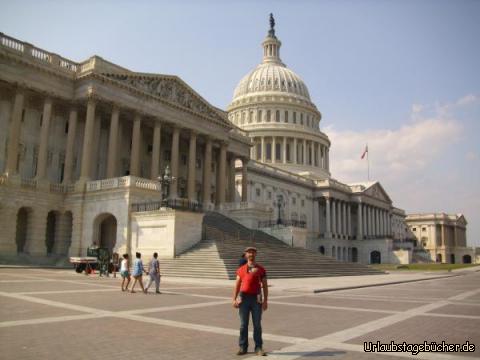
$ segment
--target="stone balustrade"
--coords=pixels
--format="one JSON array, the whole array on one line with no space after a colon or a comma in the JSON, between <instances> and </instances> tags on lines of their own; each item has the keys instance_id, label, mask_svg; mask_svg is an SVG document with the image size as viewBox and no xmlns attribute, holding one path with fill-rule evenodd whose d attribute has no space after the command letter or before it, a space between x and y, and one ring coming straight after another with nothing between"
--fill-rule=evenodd
<instances>
[{"instance_id":1,"label":"stone balustrade","mask_svg":"<svg viewBox=\"0 0 480 360\"><path fill-rule=\"evenodd\" d=\"M224 203L222 206L222 210L227 211L235 210L250 209L256 209L264 211L270 211L270 207L266 204L259 203L253 202L232 202L228 203Z\"/></svg>"},{"instance_id":2,"label":"stone balustrade","mask_svg":"<svg viewBox=\"0 0 480 360\"><path fill-rule=\"evenodd\" d=\"M263 170L276 173L276 174L284 176L296 181L304 183L308 185L313 185L313 181L304 177L288 171L280 169L276 167L265 164L254 160L250 160L249 163L248 167L251 168L255 169Z\"/></svg>"},{"instance_id":3,"label":"stone balustrade","mask_svg":"<svg viewBox=\"0 0 480 360\"><path fill-rule=\"evenodd\" d=\"M91 181L87 182L86 187L87 192L99 191L103 190L120 188L129 187L157 191L161 190L159 182L133 176L124 176L126 177L112 178L101 180Z\"/></svg>"},{"instance_id":4,"label":"stone balustrade","mask_svg":"<svg viewBox=\"0 0 480 360\"><path fill-rule=\"evenodd\" d=\"M79 64L63 57L36 47L32 45L1 33L0 34L0 48L4 48L8 50L12 50L17 53L27 58L30 58L68 72L75 73L80 69Z\"/></svg>"}]
</instances>

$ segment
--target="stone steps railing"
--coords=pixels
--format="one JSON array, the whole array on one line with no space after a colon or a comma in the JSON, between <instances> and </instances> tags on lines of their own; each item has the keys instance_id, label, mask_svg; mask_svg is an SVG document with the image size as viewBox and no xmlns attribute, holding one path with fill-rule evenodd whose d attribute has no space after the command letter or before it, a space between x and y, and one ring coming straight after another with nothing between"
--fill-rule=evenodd
<instances>
[{"instance_id":1,"label":"stone steps railing","mask_svg":"<svg viewBox=\"0 0 480 360\"><path fill-rule=\"evenodd\" d=\"M112 178L100 180L91 181L87 182L86 187L87 192L97 191L111 189L132 187L136 188L156 191L160 192L161 188L159 183L155 181L143 178L140 178L132 176L126 176L124 177Z\"/></svg>"}]
</instances>

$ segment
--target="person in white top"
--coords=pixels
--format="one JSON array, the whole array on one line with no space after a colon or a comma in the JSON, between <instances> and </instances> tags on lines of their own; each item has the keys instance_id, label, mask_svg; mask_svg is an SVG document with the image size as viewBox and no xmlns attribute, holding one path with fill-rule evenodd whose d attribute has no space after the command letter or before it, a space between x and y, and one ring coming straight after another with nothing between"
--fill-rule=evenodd
<instances>
[{"instance_id":1,"label":"person in white top","mask_svg":"<svg viewBox=\"0 0 480 360\"><path fill-rule=\"evenodd\" d=\"M123 280L122 281L121 287L122 291L128 291L128 286L131 280L129 270L129 265L128 254L123 254L123 259L121 263L120 273ZM126 285L124 287L126 279L127 280Z\"/></svg>"}]
</instances>

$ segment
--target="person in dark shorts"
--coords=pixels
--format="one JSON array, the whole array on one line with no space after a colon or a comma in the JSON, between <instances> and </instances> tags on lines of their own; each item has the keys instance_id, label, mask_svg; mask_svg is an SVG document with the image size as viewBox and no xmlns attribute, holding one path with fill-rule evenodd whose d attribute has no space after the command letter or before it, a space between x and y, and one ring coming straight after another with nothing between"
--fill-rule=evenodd
<instances>
[{"instance_id":1,"label":"person in dark shorts","mask_svg":"<svg viewBox=\"0 0 480 360\"><path fill-rule=\"evenodd\" d=\"M262 312L267 310L268 306L268 288L266 270L260 265L255 262L257 251L256 247L247 247L245 252L247 263L238 268L233 296L233 307L239 309L240 325L239 349L236 355L242 355L247 353L248 349L248 328L250 315L251 313L254 330L253 335L255 343L255 353L264 357L266 354L263 349L263 345L261 321ZM263 289L263 300L262 297L262 287Z\"/></svg>"}]
</instances>

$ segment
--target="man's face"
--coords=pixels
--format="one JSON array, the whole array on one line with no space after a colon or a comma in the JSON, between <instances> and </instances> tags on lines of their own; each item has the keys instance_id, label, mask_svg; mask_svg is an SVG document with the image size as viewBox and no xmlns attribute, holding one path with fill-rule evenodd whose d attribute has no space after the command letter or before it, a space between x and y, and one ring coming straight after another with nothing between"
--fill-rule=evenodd
<instances>
[{"instance_id":1,"label":"man's face","mask_svg":"<svg viewBox=\"0 0 480 360\"><path fill-rule=\"evenodd\" d=\"M248 250L250 251L246 252L246 259L250 261L254 261L256 256L256 251L252 250Z\"/></svg>"}]
</instances>

